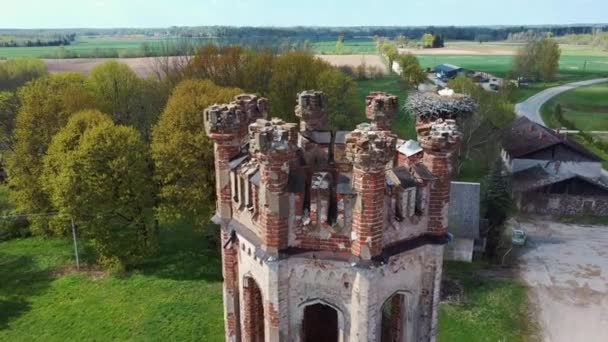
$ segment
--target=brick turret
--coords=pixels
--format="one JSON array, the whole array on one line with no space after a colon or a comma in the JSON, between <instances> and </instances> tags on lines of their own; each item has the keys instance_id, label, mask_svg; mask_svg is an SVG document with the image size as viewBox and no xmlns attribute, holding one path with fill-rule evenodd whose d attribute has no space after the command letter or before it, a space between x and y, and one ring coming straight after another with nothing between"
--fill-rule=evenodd
<instances>
[{"instance_id":1,"label":"brick turret","mask_svg":"<svg viewBox=\"0 0 608 342\"><path fill-rule=\"evenodd\" d=\"M392 123L398 111L399 104L398 103L398 97L384 92L371 92L366 98L366 115L369 120L376 124L378 130L383 130L390 131Z\"/></svg>"},{"instance_id":2,"label":"brick turret","mask_svg":"<svg viewBox=\"0 0 608 342\"><path fill-rule=\"evenodd\" d=\"M316 131L325 130L328 128L327 115L327 98L321 91L307 90L298 94L298 103L295 109L296 116L300 118L300 131Z\"/></svg>"},{"instance_id":3,"label":"brick turret","mask_svg":"<svg viewBox=\"0 0 608 342\"><path fill-rule=\"evenodd\" d=\"M247 114L247 118L249 123L255 122L258 119L266 119L267 115L268 107L268 102L266 98L262 98L252 94L242 94L235 96L233 103L238 105L241 110Z\"/></svg>"},{"instance_id":4,"label":"brick turret","mask_svg":"<svg viewBox=\"0 0 608 342\"><path fill-rule=\"evenodd\" d=\"M346 156L353 164L353 185L357 198L353 213L352 237L353 241L351 249L352 254L367 260L381 253L382 249L382 235L385 209L384 204L385 172L388 162L394 158L396 147L396 137L388 132L379 130L374 124L360 124L355 130L346 136Z\"/></svg>"},{"instance_id":5,"label":"brick turret","mask_svg":"<svg viewBox=\"0 0 608 342\"><path fill-rule=\"evenodd\" d=\"M231 216L231 195L229 169L229 161L241 151L241 145L242 141L246 135L248 122L247 115L237 104L232 103L228 105L215 105L208 108L204 111L205 125L206 133L214 142L215 171L216 175L217 215L223 219L229 219Z\"/></svg>"},{"instance_id":6,"label":"brick turret","mask_svg":"<svg viewBox=\"0 0 608 342\"><path fill-rule=\"evenodd\" d=\"M461 135L458 131L458 127L455 119L464 112L457 112L458 108L468 108L470 99L461 95L443 97L431 93L428 97L428 101L440 107L442 102L446 102L445 108L453 108L453 111L447 111L438 115L433 113L425 113L422 106L413 109L419 110L416 122L416 132L418 136L418 142L424 151L424 155L422 161L427 168L437 178L430 189L428 214L429 218L428 232L440 236L448 233L448 206L450 197L451 167L457 153ZM417 96L424 99L424 95Z\"/></svg>"},{"instance_id":7,"label":"brick turret","mask_svg":"<svg viewBox=\"0 0 608 342\"><path fill-rule=\"evenodd\" d=\"M250 141L249 146L251 155L258 160L260 168L260 189L264 189L259 193L261 210L260 221L261 235L263 247L268 254L276 254L281 250L287 248L288 238L288 222L289 210L287 196L285 190L288 180L290 166L296 157L297 143L297 125L293 123L285 123L278 119L266 120L260 119L250 125Z\"/></svg>"}]
</instances>

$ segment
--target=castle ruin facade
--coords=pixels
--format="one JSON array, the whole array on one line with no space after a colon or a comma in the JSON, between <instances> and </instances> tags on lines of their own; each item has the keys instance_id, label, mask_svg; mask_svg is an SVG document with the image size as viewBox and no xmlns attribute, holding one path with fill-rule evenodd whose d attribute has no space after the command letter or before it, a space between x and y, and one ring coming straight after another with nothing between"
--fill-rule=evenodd
<instances>
[{"instance_id":1,"label":"castle ruin facade","mask_svg":"<svg viewBox=\"0 0 608 342\"><path fill-rule=\"evenodd\" d=\"M267 118L268 101L253 95L240 95L230 104L212 106L205 111L206 132L214 143L217 199L217 211L213 221L221 226L225 331L225 341L434 341L436 333L443 250L448 240L447 225L451 162L460 142L456 121L445 115L417 115L416 123L418 142L403 142L390 131L399 108L397 97L381 92L371 93L366 100L366 114L370 122L361 124L353 131L328 131L327 99L321 91L304 91L298 95L295 113L300 120L299 125Z\"/></svg>"}]
</instances>

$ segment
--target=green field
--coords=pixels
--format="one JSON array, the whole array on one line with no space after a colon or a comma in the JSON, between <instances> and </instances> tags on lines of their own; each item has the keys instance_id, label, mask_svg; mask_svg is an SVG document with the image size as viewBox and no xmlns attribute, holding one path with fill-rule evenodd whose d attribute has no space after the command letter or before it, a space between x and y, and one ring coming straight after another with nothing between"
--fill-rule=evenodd
<instances>
[{"instance_id":1,"label":"green field","mask_svg":"<svg viewBox=\"0 0 608 342\"><path fill-rule=\"evenodd\" d=\"M84 272L75 273L72 244L69 240L56 238L32 238L0 242L0 341L42 341L127 340L141 341L160 340L185 341L223 341L223 328L221 266L218 246L210 246L203 234L194 232L185 224L166 228L160 239L161 243L159 255L131 269L125 274L107 275L91 266L93 257L83 242Z\"/></svg>"},{"instance_id":2,"label":"green field","mask_svg":"<svg viewBox=\"0 0 608 342\"><path fill-rule=\"evenodd\" d=\"M585 87L583 87L568 91L557 96L548 101L541 109L541 113L544 121L550 127L560 127L554 116L554 109L558 103L561 105L564 118L574 123L576 127L568 127L579 129L586 131L599 130L608 130L608 83Z\"/></svg>"}]
</instances>

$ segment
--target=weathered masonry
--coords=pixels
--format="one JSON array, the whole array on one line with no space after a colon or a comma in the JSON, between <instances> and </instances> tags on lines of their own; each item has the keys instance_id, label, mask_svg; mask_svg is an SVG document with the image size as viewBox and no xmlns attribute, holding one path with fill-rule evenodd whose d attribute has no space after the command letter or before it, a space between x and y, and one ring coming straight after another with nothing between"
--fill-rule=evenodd
<instances>
[{"instance_id":1,"label":"weathered masonry","mask_svg":"<svg viewBox=\"0 0 608 342\"><path fill-rule=\"evenodd\" d=\"M404 154L397 149L404 143L390 132L391 123L398 110L398 98L386 93L371 93L366 99L368 123L360 124L353 132L327 131L327 99L321 91L305 91L298 95L295 113L300 119L300 125L266 118L267 100L251 95L240 95L230 104L212 106L205 111L206 131L215 144L217 191L217 212L213 220L221 226L223 249L224 303L226 341L431 341L435 340L443 248L446 242L451 160L458 146L460 136L452 113L417 115L418 149Z\"/></svg>"}]
</instances>

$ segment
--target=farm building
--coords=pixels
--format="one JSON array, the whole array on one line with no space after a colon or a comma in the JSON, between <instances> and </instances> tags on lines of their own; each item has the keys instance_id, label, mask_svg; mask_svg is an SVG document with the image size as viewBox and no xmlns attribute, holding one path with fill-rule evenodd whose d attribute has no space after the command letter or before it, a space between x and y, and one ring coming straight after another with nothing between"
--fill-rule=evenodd
<instances>
[{"instance_id":1,"label":"farm building","mask_svg":"<svg viewBox=\"0 0 608 342\"><path fill-rule=\"evenodd\" d=\"M507 132L503 140L503 146L502 157L507 170L512 176L512 187L514 198L519 209L524 212L558 215L586 215L601 216L608 215L608 184L602 175L601 159L590 151L565 136L523 117L516 120Z\"/></svg>"},{"instance_id":2,"label":"farm building","mask_svg":"<svg viewBox=\"0 0 608 342\"><path fill-rule=\"evenodd\" d=\"M465 76L471 73L471 71L455 65L449 64L442 64L438 65L434 68L437 78L443 80L447 80L455 78L458 76Z\"/></svg>"}]
</instances>

